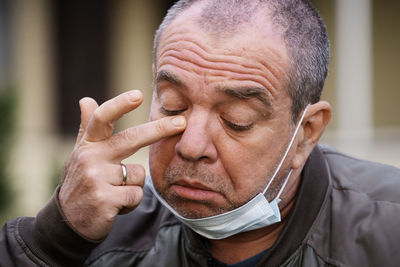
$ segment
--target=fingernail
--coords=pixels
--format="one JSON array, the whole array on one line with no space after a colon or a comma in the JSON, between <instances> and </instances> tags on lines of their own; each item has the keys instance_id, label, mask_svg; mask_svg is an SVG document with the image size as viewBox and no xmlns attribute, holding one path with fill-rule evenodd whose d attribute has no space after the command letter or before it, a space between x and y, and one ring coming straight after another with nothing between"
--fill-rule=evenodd
<instances>
[{"instance_id":1,"label":"fingernail","mask_svg":"<svg viewBox=\"0 0 400 267\"><path fill-rule=\"evenodd\" d=\"M182 116L178 116L174 118L171 121L174 126L179 127L183 127L185 124L185 118Z\"/></svg>"},{"instance_id":2,"label":"fingernail","mask_svg":"<svg viewBox=\"0 0 400 267\"><path fill-rule=\"evenodd\" d=\"M135 90L131 92L130 93L129 95L132 101L136 101L140 100L142 94L141 93L139 90Z\"/></svg>"}]
</instances>

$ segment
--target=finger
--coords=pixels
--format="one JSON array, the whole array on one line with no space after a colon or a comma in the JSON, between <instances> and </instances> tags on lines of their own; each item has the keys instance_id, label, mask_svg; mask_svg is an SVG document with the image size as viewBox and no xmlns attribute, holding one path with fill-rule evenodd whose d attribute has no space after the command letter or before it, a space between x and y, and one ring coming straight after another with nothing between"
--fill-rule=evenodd
<instances>
[{"instance_id":1,"label":"finger","mask_svg":"<svg viewBox=\"0 0 400 267\"><path fill-rule=\"evenodd\" d=\"M119 186L113 188L113 193L118 197L113 197L112 199L113 203L119 210L119 214L125 214L131 211L137 207L140 203L143 197L143 191L142 187L138 186Z\"/></svg>"},{"instance_id":2,"label":"finger","mask_svg":"<svg viewBox=\"0 0 400 267\"><path fill-rule=\"evenodd\" d=\"M118 133L111 137L108 143L111 147L111 148L107 150L110 154L110 158L120 161L128 157L133 154L139 149L156 142L163 138L175 135L181 132L185 129L186 125L185 117L181 116L177 116L173 117L167 117L153 121L130 128Z\"/></svg>"},{"instance_id":3,"label":"finger","mask_svg":"<svg viewBox=\"0 0 400 267\"><path fill-rule=\"evenodd\" d=\"M85 139L90 142L94 142L103 140L112 136L114 126L114 122L120 118L125 114L139 106L142 102L143 98L141 92L137 90L133 90L119 95L116 97L107 101L95 110L88 124Z\"/></svg>"},{"instance_id":4,"label":"finger","mask_svg":"<svg viewBox=\"0 0 400 267\"><path fill-rule=\"evenodd\" d=\"M127 173L127 177L126 181L125 186L132 185L141 186L143 188L146 175L145 170L143 166L138 164L126 164ZM123 176L122 167L119 165L115 165L114 172L114 173L110 179L110 183L113 185L117 186L121 186L123 181Z\"/></svg>"},{"instance_id":5,"label":"finger","mask_svg":"<svg viewBox=\"0 0 400 267\"><path fill-rule=\"evenodd\" d=\"M86 98L82 98L79 102L81 113L81 121L76 143L79 143L83 136L86 130L88 123L94 112L98 106L97 102L93 99L89 97L84 97Z\"/></svg>"}]
</instances>

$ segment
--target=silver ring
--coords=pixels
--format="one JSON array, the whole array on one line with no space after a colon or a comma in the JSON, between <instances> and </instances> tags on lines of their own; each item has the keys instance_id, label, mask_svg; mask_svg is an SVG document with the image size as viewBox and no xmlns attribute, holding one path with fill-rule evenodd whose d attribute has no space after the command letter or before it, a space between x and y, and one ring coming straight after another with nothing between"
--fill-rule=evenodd
<instances>
[{"instance_id":1,"label":"silver ring","mask_svg":"<svg viewBox=\"0 0 400 267\"><path fill-rule=\"evenodd\" d=\"M122 182L122 186L125 186L126 185L127 177L127 170L126 166L122 163L121 162L122 174L122 179L123 177Z\"/></svg>"}]
</instances>

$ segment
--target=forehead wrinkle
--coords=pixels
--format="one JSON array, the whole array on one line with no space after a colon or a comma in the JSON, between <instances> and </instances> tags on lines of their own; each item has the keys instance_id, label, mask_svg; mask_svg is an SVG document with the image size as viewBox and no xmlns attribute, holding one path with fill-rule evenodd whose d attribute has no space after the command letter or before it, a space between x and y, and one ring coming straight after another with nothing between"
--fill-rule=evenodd
<instances>
[{"instance_id":1,"label":"forehead wrinkle","mask_svg":"<svg viewBox=\"0 0 400 267\"><path fill-rule=\"evenodd\" d=\"M176 34L172 33L170 34L171 38L167 37L165 41L162 41L167 43L159 52L159 58L160 58L170 51L174 51L178 53L185 51L189 51L195 54L206 61L211 61L217 63L232 63L236 65L240 65L248 69L252 69L256 70L258 66L259 67L267 68L270 65L259 62L251 60L253 64L250 64L247 62L249 58L244 57L243 55L248 53L243 49L239 53L238 51L239 55L228 54L209 53L204 45L199 41L195 38L190 38L186 37L186 32L179 32ZM280 54L276 53L272 53L274 56ZM236 59L239 62L235 62Z\"/></svg>"},{"instance_id":2,"label":"forehead wrinkle","mask_svg":"<svg viewBox=\"0 0 400 267\"><path fill-rule=\"evenodd\" d=\"M169 31L165 33L165 35L160 41L160 47L165 43L171 44L169 43L178 43L185 44L194 45L199 49L205 52L206 52L206 46L202 45L200 40L197 40L196 36L192 35L188 37L188 33L187 31L190 31L190 28L186 31L182 30L177 32L172 30Z\"/></svg>"},{"instance_id":3,"label":"forehead wrinkle","mask_svg":"<svg viewBox=\"0 0 400 267\"><path fill-rule=\"evenodd\" d=\"M214 70L225 70L235 72L242 74L248 74L250 69L255 72L262 72L257 67L248 65L244 65L233 60L229 60L229 56L224 59L221 57L218 59L209 57L205 57L201 55L190 50L182 50L170 49L163 54L164 59L170 57L175 58L183 62L193 63L191 64L197 65L205 69Z\"/></svg>"},{"instance_id":4,"label":"forehead wrinkle","mask_svg":"<svg viewBox=\"0 0 400 267\"><path fill-rule=\"evenodd\" d=\"M231 69L238 73L243 74L248 73L248 70L253 70L259 75L263 76L268 82L267 87L273 89L278 89L280 81L285 77L285 84L287 79L285 72L278 67L268 61L256 58L249 63L249 59L254 59L251 57L245 57L237 55L226 55L216 54L210 55L202 45L197 41L193 39L184 39L180 36L173 36L174 38L167 40L167 44L162 47L159 52L159 58L171 56L175 57L182 61L197 62L194 64L204 68L224 70ZM274 51L274 48L269 48L268 51L262 51L263 54L268 53L269 56L272 57L272 61L276 61L280 62L281 57L278 51ZM218 66L210 66L217 63L222 64ZM185 56L179 54L182 53L190 54ZM194 58L193 58L189 55L194 55ZM161 63L159 59L157 63Z\"/></svg>"},{"instance_id":5,"label":"forehead wrinkle","mask_svg":"<svg viewBox=\"0 0 400 267\"><path fill-rule=\"evenodd\" d=\"M249 73L248 68L244 68L237 64L230 64L229 67L225 66L221 66L217 67L213 65L203 64L199 61L190 60L189 62L187 58L182 57L180 53L175 53L177 54L165 55L163 59L160 63L179 65L179 68L183 69L192 73L195 73L199 75L203 75L215 77L221 77L232 80L244 81L253 82L259 83L264 88L273 96L277 95L277 86L271 82L269 78L265 77L267 75L264 71L253 68L257 73ZM191 68L192 65L196 68Z\"/></svg>"},{"instance_id":6,"label":"forehead wrinkle","mask_svg":"<svg viewBox=\"0 0 400 267\"><path fill-rule=\"evenodd\" d=\"M166 45L160 50L159 57L160 58L169 52L172 51L179 53L181 52L188 51L207 61L211 61L215 63L231 63L238 64L233 62L234 60L243 61L243 57L236 55L227 55L214 53L210 53L203 47L197 42L192 39L175 38L170 40L167 45ZM253 68L249 64L247 68Z\"/></svg>"},{"instance_id":7,"label":"forehead wrinkle","mask_svg":"<svg viewBox=\"0 0 400 267\"><path fill-rule=\"evenodd\" d=\"M277 86L282 79L283 77L285 85L289 78L287 75L286 71L278 64L272 64L270 63L266 60L260 60L259 64L261 64L265 70L267 70L270 75L269 75L271 80L273 80L272 82L275 86L277 89ZM281 56L277 52L272 49L270 49L270 53L274 56L275 61L279 62L283 61L282 60ZM288 62L282 62L283 64L281 65L287 66Z\"/></svg>"}]
</instances>

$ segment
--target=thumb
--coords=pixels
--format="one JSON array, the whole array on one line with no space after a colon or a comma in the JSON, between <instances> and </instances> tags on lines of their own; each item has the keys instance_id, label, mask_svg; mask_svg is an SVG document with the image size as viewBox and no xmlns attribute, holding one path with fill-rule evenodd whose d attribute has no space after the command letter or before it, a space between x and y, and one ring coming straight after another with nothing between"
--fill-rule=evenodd
<instances>
[{"instance_id":1,"label":"thumb","mask_svg":"<svg viewBox=\"0 0 400 267\"><path fill-rule=\"evenodd\" d=\"M97 102L93 99L89 97L84 97L86 98L82 98L79 102L81 113L81 121L79 130L76 142L76 144L78 144L82 138L86 130L88 123L92 116L94 112L98 107L98 106Z\"/></svg>"}]
</instances>

